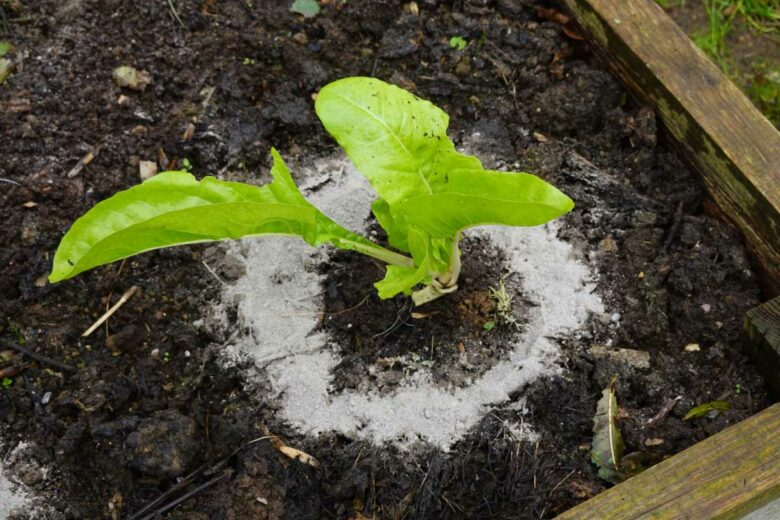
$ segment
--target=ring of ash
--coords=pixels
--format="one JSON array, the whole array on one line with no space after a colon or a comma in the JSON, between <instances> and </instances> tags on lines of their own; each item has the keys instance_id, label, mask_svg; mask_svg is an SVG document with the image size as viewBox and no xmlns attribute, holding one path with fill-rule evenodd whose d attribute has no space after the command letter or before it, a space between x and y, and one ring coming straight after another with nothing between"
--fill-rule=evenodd
<instances>
[{"instance_id":1,"label":"ring of ash","mask_svg":"<svg viewBox=\"0 0 780 520\"><path fill-rule=\"evenodd\" d=\"M465 388L437 388L424 375L404 382L391 393L346 391L331 393L332 372L341 358L328 335L315 329L322 309L322 275L317 273L319 264L328 260L325 248L315 250L300 240L278 237L245 240L229 246L229 253L244 262L247 273L235 283L224 287L221 310L236 305L241 328L250 332L225 346L225 361L248 355L268 377L280 402L283 418L307 435L334 431L352 438L368 439L376 443L393 442L404 448L422 440L446 450L494 407L508 401L511 394L536 379L557 373L559 348L553 338L575 333L584 326L590 313L604 313L604 307L595 290L593 269L579 259L572 246L557 237L558 223L532 228L486 227L470 231L487 236L493 245L506 253L510 266L522 276L524 297L533 300L534 306L526 326L508 355ZM364 232L374 194L367 182L345 158L321 160L307 176L303 190L314 204L341 224L357 232ZM533 435L526 427L521 434Z\"/></svg>"}]
</instances>

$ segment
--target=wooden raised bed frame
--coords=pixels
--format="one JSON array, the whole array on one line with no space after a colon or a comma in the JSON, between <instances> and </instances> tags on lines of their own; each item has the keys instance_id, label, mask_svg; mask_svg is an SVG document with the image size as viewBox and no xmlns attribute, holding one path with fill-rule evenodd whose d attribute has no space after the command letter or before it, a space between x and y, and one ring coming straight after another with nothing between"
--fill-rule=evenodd
<instances>
[{"instance_id":1,"label":"wooden raised bed frame","mask_svg":"<svg viewBox=\"0 0 780 520\"><path fill-rule=\"evenodd\" d=\"M708 192L724 216L740 229L755 260L767 298L776 298L748 312L745 321L745 344L778 399L780 395L780 208L780 133L653 0L559 0L572 16L597 53L626 87L643 102L654 106L674 145L701 175ZM598 519L616 520L645 518L706 520L739 518L773 501L780 500L780 403L701 442L557 517L563 520Z\"/></svg>"}]
</instances>

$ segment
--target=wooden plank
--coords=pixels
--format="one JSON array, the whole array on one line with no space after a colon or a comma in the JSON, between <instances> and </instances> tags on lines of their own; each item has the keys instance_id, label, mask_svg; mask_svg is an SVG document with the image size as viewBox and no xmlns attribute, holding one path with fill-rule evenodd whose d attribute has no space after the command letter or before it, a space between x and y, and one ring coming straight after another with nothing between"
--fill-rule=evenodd
<instances>
[{"instance_id":1,"label":"wooden plank","mask_svg":"<svg viewBox=\"0 0 780 520\"><path fill-rule=\"evenodd\" d=\"M745 322L746 348L754 363L764 374L767 384L776 398L780 400L780 296L752 309L746 315Z\"/></svg>"},{"instance_id":2,"label":"wooden plank","mask_svg":"<svg viewBox=\"0 0 780 520\"><path fill-rule=\"evenodd\" d=\"M653 0L559 0L571 13L605 61L622 81L642 100L655 106L660 117L686 156L701 174L707 189L723 211L742 231L757 260L765 287L770 296L780 295L780 134L749 100L686 35Z\"/></svg>"},{"instance_id":3,"label":"wooden plank","mask_svg":"<svg viewBox=\"0 0 780 520\"><path fill-rule=\"evenodd\" d=\"M558 520L699 519L713 519L726 520L740 518L780 497L780 402L767 409L701 442L558 516Z\"/></svg>"}]
</instances>

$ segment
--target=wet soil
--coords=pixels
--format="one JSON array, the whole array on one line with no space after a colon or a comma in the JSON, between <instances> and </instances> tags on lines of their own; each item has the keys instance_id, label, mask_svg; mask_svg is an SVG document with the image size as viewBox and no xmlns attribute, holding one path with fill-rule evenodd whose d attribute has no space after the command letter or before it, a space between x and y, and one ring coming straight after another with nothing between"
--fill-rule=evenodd
<instances>
[{"instance_id":1,"label":"wet soil","mask_svg":"<svg viewBox=\"0 0 780 520\"><path fill-rule=\"evenodd\" d=\"M521 300L522 290L519 278L511 269L502 251L492 247L486 237L475 236L464 239L461 245L464 278L460 280L458 292L415 309L408 295L385 300L379 300L371 281L384 277L384 267L367 257L342 252L332 256L330 262L324 266L327 290L321 328L328 333L331 342L339 348L343 360L334 372L334 393L348 389L391 391L400 383L423 371L436 385L449 388L465 386L504 359L521 332L530 304ZM512 300L511 308L503 311L499 304L499 291Z\"/></svg>"},{"instance_id":2,"label":"wet soil","mask_svg":"<svg viewBox=\"0 0 780 520\"><path fill-rule=\"evenodd\" d=\"M72 367L72 371L18 354L2 365L9 381L0 392L0 448L4 459L19 442L28 443L23 456L6 463L25 484L44 497L50 512L22 513L21 518L124 518L203 463L212 469L196 476L195 484L222 478L179 505L169 518L548 518L605 489L589 460L592 418L600 391L617 372L621 423L628 450L670 455L760 410L769 403L761 378L740 352L738 338L743 314L761 295L738 233L704 211L709 204L698 180L664 143L652 110L635 105L578 41L569 39L558 25L538 18L531 2L421 0L417 16L393 0L330 2L311 20L288 12L286 2L175 1L177 20L168 4L111 0L0 2L6 16L1 37L14 43L15 72L0 88L0 216L0 352L20 346ZM347 75L373 75L397 83L442 106L452 117L452 138L498 167L532 171L557 185L578 203L560 233L580 246L600 270L599 290L613 314L594 318L587 334L561 339L563 375L537 383L491 413L449 453L423 448L408 454L335 435L305 438L279 420L262 382L246 381L241 370L221 368L218 351L232 331L196 327L220 292L219 283L203 265L201 246L149 253L51 287L44 281L57 243L71 222L96 202L139 181L138 162L145 159L179 167L186 157L196 172L255 182L264 181L271 144L288 156L331 153L335 147L315 118L310 97L325 83ZM344 313L327 325L352 339L354 375L379 357L411 355L418 341L438 336L439 319L461 319L464 311L452 300L437 302L443 312L392 332L396 341L371 337L389 328L399 314L398 301L384 311L372 298L356 308L365 292L338 290L327 305ZM360 260L337 254L325 286L369 288L377 273L355 279ZM121 64L147 71L153 79L143 92L115 87L110 75ZM482 320L492 312L477 304L467 307L460 342L490 336ZM283 456L268 439L245 447L247 441L272 434L318 458L319 469ZM650 368L593 353L597 343L649 353ZM132 285L142 290L89 338L80 334ZM713 417L683 422L682 417L691 406L716 399L729 400L732 409ZM517 437L510 424L529 423L539 435L535 441ZM680 396L677 406L653 427L646 424L669 400ZM464 50L450 48L449 39L457 34L470 42ZM94 157L76 176L67 175L90 151ZM492 284L504 267L495 263ZM350 322L360 333L343 331Z\"/></svg>"}]
</instances>

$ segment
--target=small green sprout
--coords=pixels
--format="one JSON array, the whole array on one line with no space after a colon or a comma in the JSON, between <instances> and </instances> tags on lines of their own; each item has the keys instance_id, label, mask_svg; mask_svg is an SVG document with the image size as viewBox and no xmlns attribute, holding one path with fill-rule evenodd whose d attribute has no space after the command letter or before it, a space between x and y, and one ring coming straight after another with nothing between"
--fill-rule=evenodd
<instances>
[{"instance_id":1,"label":"small green sprout","mask_svg":"<svg viewBox=\"0 0 780 520\"><path fill-rule=\"evenodd\" d=\"M8 377L4 377L2 380L2 387L7 389L8 388L13 385L13 379L12 379Z\"/></svg>"},{"instance_id":2,"label":"small green sprout","mask_svg":"<svg viewBox=\"0 0 780 520\"><path fill-rule=\"evenodd\" d=\"M192 166L191 162L188 158L184 158L183 160L182 158L182 170L186 172L191 172L192 170Z\"/></svg>"},{"instance_id":3,"label":"small green sprout","mask_svg":"<svg viewBox=\"0 0 780 520\"><path fill-rule=\"evenodd\" d=\"M452 36L449 41L449 46L454 49L462 50L466 47L468 42L463 38L459 36Z\"/></svg>"},{"instance_id":4,"label":"small green sprout","mask_svg":"<svg viewBox=\"0 0 780 520\"><path fill-rule=\"evenodd\" d=\"M243 60L243 65L248 66L255 65L255 60L249 57L245 57Z\"/></svg>"},{"instance_id":5,"label":"small green sprout","mask_svg":"<svg viewBox=\"0 0 780 520\"><path fill-rule=\"evenodd\" d=\"M300 14L307 18L313 17L320 13L321 9L319 2L316 0L295 0L291 6L290 11L295 13Z\"/></svg>"},{"instance_id":6,"label":"small green sprout","mask_svg":"<svg viewBox=\"0 0 780 520\"><path fill-rule=\"evenodd\" d=\"M371 211L388 235L389 248L349 231L324 214L303 196L279 153L272 148L271 184L260 187L206 177L199 181L187 171L162 172L140 184L101 202L76 221L66 234L55 255L49 281L58 282L98 266L161 247L266 235L297 236L313 246L324 244L365 254L388 264L385 277L375 285L382 300L402 293L410 296L418 306L457 290L461 267L459 242L465 229L483 225L537 226L570 212L574 203L556 188L532 174L486 170L476 157L458 152L446 133L449 122L447 114L431 103L397 87L372 78L356 77L341 79L320 89L314 109L327 130L335 139L378 194Z\"/></svg>"},{"instance_id":7,"label":"small green sprout","mask_svg":"<svg viewBox=\"0 0 780 520\"><path fill-rule=\"evenodd\" d=\"M483 329L487 331L490 331L494 329L496 325L496 322L491 320L492 321L488 321L483 324Z\"/></svg>"},{"instance_id":8,"label":"small green sprout","mask_svg":"<svg viewBox=\"0 0 780 520\"><path fill-rule=\"evenodd\" d=\"M163 353L163 362L166 363L170 362L171 358L171 353L168 351L167 351Z\"/></svg>"},{"instance_id":9,"label":"small green sprout","mask_svg":"<svg viewBox=\"0 0 780 520\"><path fill-rule=\"evenodd\" d=\"M490 297L496 302L496 316L501 323L513 325L516 329L522 328L512 312L513 304L513 296L507 291L504 278L499 280L498 288L490 287L489 291Z\"/></svg>"}]
</instances>

